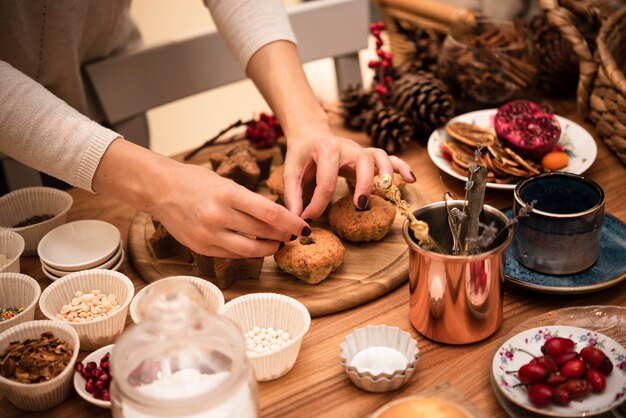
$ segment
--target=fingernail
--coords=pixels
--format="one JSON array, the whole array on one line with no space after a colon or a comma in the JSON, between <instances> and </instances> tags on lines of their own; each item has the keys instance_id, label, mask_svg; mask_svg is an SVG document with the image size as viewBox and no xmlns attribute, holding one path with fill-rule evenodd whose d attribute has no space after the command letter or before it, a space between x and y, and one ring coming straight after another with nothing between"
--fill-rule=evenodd
<instances>
[{"instance_id":1,"label":"fingernail","mask_svg":"<svg viewBox=\"0 0 626 418\"><path fill-rule=\"evenodd\" d=\"M285 245L285 243L284 242L280 242L278 250L279 248L279 250L282 249Z\"/></svg>"},{"instance_id":2,"label":"fingernail","mask_svg":"<svg viewBox=\"0 0 626 418\"><path fill-rule=\"evenodd\" d=\"M314 220L310 219L304 219L304 221L308 224L309 224Z\"/></svg>"},{"instance_id":3,"label":"fingernail","mask_svg":"<svg viewBox=\"0 0 626 418\"><path fill-rule=\"evenodd\" d=\"M360 195L358 199L358 208L362 210L363 210L367 207L368 199L366 195Z\"/></svg>"},{"instance_id":4,"label":"fingernail","mask_svg":"<svg viewBox=\"0 0 626 418\"><path fill-rule=\"evenodd\" d=\"M412 172L410 172L410 174L414 182L416 181L416 177L414 173Z\"/></svg>"},{"instance_id":5,"label":"fingernail","mask_svg":"<svg viewBox=\"0 0 626 418\"><path fill-rule=\"evenodd\" d=\"M290 241L294 241L297 237L296 235L291 235L290 240Z\"/></svg>"},{"instance_id":6,"label":"fingernail","mask_svg":"<svg viewBox=\"0 0 626 418\"><path fill-rule=\"evenodd\" d=\"M308 226L303 228L301 235L305 237L309 236L311 234L311 230Z\"/></svg>"}]
</instances>

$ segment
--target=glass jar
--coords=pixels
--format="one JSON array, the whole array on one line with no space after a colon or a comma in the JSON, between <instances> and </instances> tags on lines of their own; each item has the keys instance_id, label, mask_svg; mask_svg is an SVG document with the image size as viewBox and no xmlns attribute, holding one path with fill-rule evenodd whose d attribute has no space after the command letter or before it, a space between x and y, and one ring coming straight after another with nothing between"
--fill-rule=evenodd
<instances>
[{"instance_id":1,"label":"glass jar","mask_svg":"<svg viewBox=\"0 0 626 418\"><path fill-rule=\"evenodd\" d=\"M259 413L256 378L246 355L244 339L237 327L223 317L210 313L202 308L200 291L192 284L185 282L156 282L139 304L143 319L139 324L127 330L117 342L112 352L111 371L114 377L111 392L113 417L137 418L158 417L198 418L213 417L258 417Z\"/></svg>"},{"instance_id":2,"label":"glass jar","mask_svg":"<svg viewBox=\"0 0 626 418\"><path fill-rule=\"evenodd\" d=\"M460 24L453 26L443 42L439 58L439 75L451 89L455 97L460 99L461 110L466 111L483 107L500 105L509 100L523 95L535 82L537 71L531 57L526 38L522 29L512 21L489 18L477 18L474 24Z\"/></svg>"}]
</instances>

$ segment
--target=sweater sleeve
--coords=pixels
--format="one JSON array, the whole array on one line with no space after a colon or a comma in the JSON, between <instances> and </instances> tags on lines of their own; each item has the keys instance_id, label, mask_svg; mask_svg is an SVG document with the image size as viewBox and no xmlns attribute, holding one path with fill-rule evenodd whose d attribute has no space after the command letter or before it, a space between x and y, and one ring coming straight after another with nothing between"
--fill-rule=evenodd
<instances>
[{"instance_id":1,"label":"sweater sleeve","mask_svg":"<svg viewBox=\"0 0 626 418\"><path fill-rule=\"evenodd\" d=\"M101 158L111 142L121 136L115 132L105 128L76 111L41 85L7 63L0 60L0 151L18 161L38 170L60 179L74 186L93 192L92 180Z\"/></svg>"},{"instance_id":2,"label":"sweater sleeve","mask_svg":"<svg viewBox=\"0 0 626 418\"><path fill-rule=\"evenodd\" d=\"M241 67L245 71L248 62L254 53L265 45L278 40L285 40L296 43L296 39L289 22L288 18L281 0L203 0L210 10L217 27L229 48L236 58Z\"/></svg>"}]
</instances>

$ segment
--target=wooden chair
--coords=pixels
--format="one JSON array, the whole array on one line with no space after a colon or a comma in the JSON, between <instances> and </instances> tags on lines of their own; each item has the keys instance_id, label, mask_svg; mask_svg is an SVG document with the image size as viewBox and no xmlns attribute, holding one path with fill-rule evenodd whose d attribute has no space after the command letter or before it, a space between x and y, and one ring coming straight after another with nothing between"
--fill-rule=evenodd
<instances>
[{"instance_id":1,"label":"wooden chair","mask_svg":"<svg viewBox=\"0 0 626 418\"><path fill-rule=\"evenodd\" d=\"M199 34L153 46L146 47L85 65L86 74L94 89L106 118L104 122L122 135L145 147L149 147L149 129L145 113L149 109L246 78L244 74L215 29L210 29ZM334 60L338 87L343 89L348 83L362 82L358 56L359 50L367 47L369 15L369 0L325 0L298 4L287 8L287 12L298 42L298 49L303 63L331 56ZM9 190L42 183L35 171L11 160L3 162Z\"/></svg>"}]
</instances>

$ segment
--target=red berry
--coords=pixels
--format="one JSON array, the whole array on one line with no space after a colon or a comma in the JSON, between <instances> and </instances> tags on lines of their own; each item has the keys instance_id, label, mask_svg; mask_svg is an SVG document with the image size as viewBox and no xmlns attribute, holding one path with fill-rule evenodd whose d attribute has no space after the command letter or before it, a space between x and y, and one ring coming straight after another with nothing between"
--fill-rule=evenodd
<instances>
[{"instance_id":1,"label":"red berry","mask_svg":"<svg viewBox=\"0 0 626 418\"><path fill-rule=\"evenodd\" d=\"M553 389L553 397L552 399L555 404L559 405L564 406L569 404L571 400L569 392L563 387L558 387Z\"/></svg>"},{"instance_id":2,"label":"red berry","mask_svg":"<svg viewBox=\"0 0 626 418\"><path fill-rule=\"evenodd\" d=\"M100 367L104 370L108 370L109 368L109 362L107 361L103 361L105 362L101 362Z\"/></svg>"},{"instance_id":3,"label":"red berry","mask_svg":"<svg viewBox=\"0 0 626 418\"><path fill-rule=\"evenodd\" d=\"M609 375L613 369L613 364L603 351L595 347L588 346L582 349L580 353L581 357L590 367L602 371L605 375Z\"/></svg>"},{"instance_id":4,"label":"red berry","mask_svg":"<svg viewBox=\"0 0 626 418\"><path fill-rule=\"evenodd\" d=\"M578 399L582 398L586 396L592 392L592 387L590 383L586 380L582 379L574 379L570 380L559 386L559 388L563 388L568 391L571 399Z\"/></svg>"},{"instance_id":5,"label":"red berry","mask_svg":"<svg viewBox=\"0 0 626 418\"><path fill-rule=\"evenodd\" d=\"M541 382L549 377L549 372L543 367L541 365L528 363L530 364L523 365L518 371L518 378L522 384L531 384Z\"/></svg>"},{"instance_id":6,"label":"red berry","mask_svg":"<svg viewBox=\"0 0 626 418\"><path fill-rule=\"evenodd\" d=\"M385 57L385 52L381 49L380 48L376 50L376 53L378 57L383 58Z\"/></svg>"},{"instance_id":7,"label":"red berry","mask_svg":"<svg viewBox=\"0 0 626 418\"><path fill-rule=\"evenodd\" d=\"M567 378L574 379L582 377L585 373L586 369L586 365L582 360L578 359L573 359L564 364L561 368L560 373Z\"/></svg>"},{"instance_id":8,"label":"red berry","mask_svg":"<svg viewBox=\"0 0 626 418\"><path fill-rule=\"evenodd\" d=\"M91 376L91 372L84 368L83 368L80 373L83 378L87 379Z\"/></svg>"},{"instance_id":9,"label":"red berry","mask_svg":"<svg viewBox=\"0 0 626 418\"><path fill-rule=\"evenodd\" d=\"M557 367L559 367L559 368L564 364L570 360L576 359L580 359L580 355L576 352L566 352L568 353L563 353L557 356L554 361Z\"/></svg>"},{"instance_id":10,"label":"red berry","mask_svg":"<svg viewBox=\"0 0 626 418\"><path fill-rule=\"evenodd\" d=\"M551 373L545 381L545 383L553 387L560 385L564 383L568 380L568 378L560 374L556 373Z\"/></svg>"},{"instance_id":11,"label":"red berry","mask_svg":"<svg viewBox=\"0 0 626 418\"><path fill-rule=\"evenodd\" d=\"M109 392L108 390L104 390L102 393L102 395L101 399L105 401L109 401L110 397L109 396Z\"/></svg>"},{"instance_id":12,"label":"red berry","mask_svg":"<svg viewBox=\"0 0 626 418\"><path fill-rule=\"evenodd\" d=\"M374 87L374 89L378 94L382 95L386 95L388 92L388 88L384 86L379 84Z\"/></svg>"},{"instance_id":13,"label":"red berry","mask_svg":"<svg viewBox=\"0 0 626 418\"><path fill-rule=\"evenodd\" d=\"M376 28L372 30L371 31L372 35L377 38L380 37L381 31L380 29Z\"/></svg>"},{"instance_id":14,"label":"red berry","mask_svg":"<svg viewBox=\"0 0 626 418\"><path fill-rule=\"evenodd\" d=\"M383 43L382 39L378 38L377 40L376 38L376 47L379 48L383 45Z\"/></svg>"},{"instance_id":15,"label":"red berry","mask_svg":"<svg viewBox=\"0 0 626 418\"><path fill-rule=\"evenodd\" d=\"M378 29L382 30L386 29L384 28L386 27L384 22L380 21L381 22L377 22L377 25Z\"/></svg>"},{"instance_id":16,"label":"red berry","mask_svg":"<svg viewBox=\"0 0 626 418\"><path fill-rule=\"evenodd\" d=\"M93 394L94 390L94 384L88 381L85 386L85 389L88 393Z\"/></svg>"},{"instance_id":17,"label":"red berry","mask_svg":"<svg viewBox=\"0 0 626 418\"><path fill-rule=\"evenodd\" d=\"M93 362L88 362L86 366L85 367L87 370L92 371L90 370L95 370L97 367L96 363L92 361Z\"/></svg>"},{"instance_id":18,"label":"red berry","mask_svg":"<svg viewBox=\"0 0 626 418\"><path fill-rule=\"evenodd\" d=\"M84 366L83 366L82 362L77 362L75 366L75 370L79 372L81 372L82 371Z\"/></svg>"},{"instance_id":19,"label":"red berry","mask_svg":"<svg viewBox=\"0 0 626 418\"><path fill-rule=\"evenodd\" d=\"M372 60L368 62L368 67L371 69L375 69L379 67L380 63L381 62L377 61Z\"/></svg>"},{"instance_id":20,"label":"red berry","mask_svg":"<svg viewBox=\"0 0 626 418\"><path fill-rule=\"evenodd\" d=\"M541 348L542 353L551 357L555 358L562 353L574 351L575 347L575 342L568 338L557 337L553 337L545 342Z\"/></svg>"},{"instance_id":21,"label":"red berry","mask_svg":"<svg viewBox=\"0 0 626 418\"><path fill-rule=\"evenodd\" d=\"M545 384L539 383L531 385L528 391L528 395L530 402L536 406L541 407L548 405L552 401L553 392L551 387Z\"/></svg>"},{"instance_id":22,"label":"red berry","mask_svg":"<svg viewBox=\"0 0 626 418\"><path fill-rule=\"evenodd\" d=\"M603 372L593 368L589 368L586 373L586 380L589 382L593 389L593 392L598 393L603 392L606 387L606 378Z\"/></svg>"},{"instance_id":23,"label":"red berry","mask_svg":"<svg viewBox=\"0 0 626 418\"><path fill-rule=\"evenodd\" d=\"M534 357L530 362L530 363L535 364L537 364L543 367L547 370L551 372L557 372L557 367L554 361L551 357L545 356Z\"/></svg>"}]
</instances>

